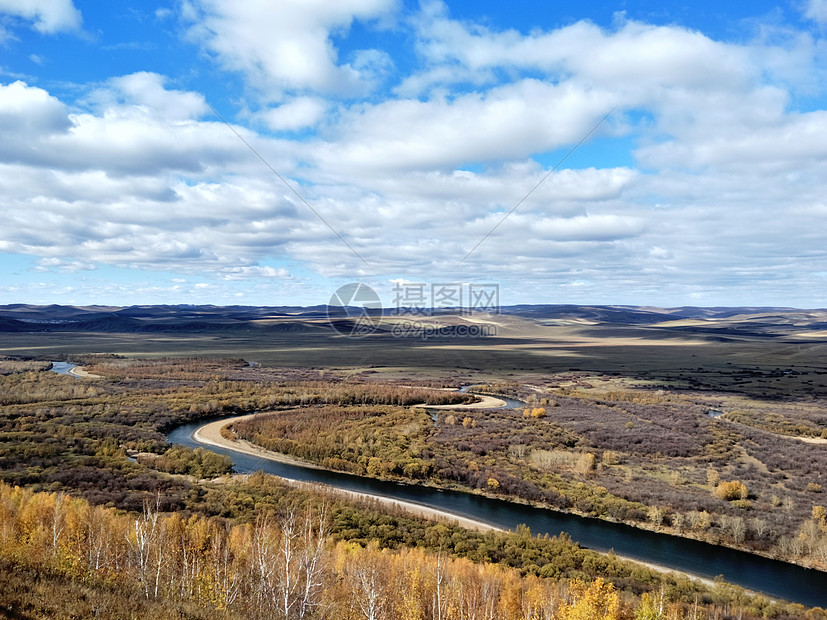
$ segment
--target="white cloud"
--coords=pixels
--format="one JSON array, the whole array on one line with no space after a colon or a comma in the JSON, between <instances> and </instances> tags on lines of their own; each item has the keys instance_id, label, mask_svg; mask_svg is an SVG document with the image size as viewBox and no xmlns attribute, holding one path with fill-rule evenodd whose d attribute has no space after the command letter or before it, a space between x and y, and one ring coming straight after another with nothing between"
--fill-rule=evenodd
<instances>
[{"instance_id":1,"label":"white cloud","mask_svg":"<svg viewBox=\"0 0 827 620\"><path fill-rule=\"evenodd\" d=\"M488 80L498 79L494 70L539 70L557 78L589 82L599 87L611 86L622 91L674 86L688 87L716 85L730 87L743 83L754 71L747 62L748 54L745 48L715 42L700 33L676 26L660 27L633 21L619 21L614 31L607 31L586 20L551 31L537 31L527 35L514 31L492 31L487 28L450 19L444 2L428 2L416 23L419 31L419 51L428 64L426 70L438 84L469 80L475 73ZM416 73L404 88L412 91L414 82L421 89L428 86L428 81ZM444 66L455 67L454 77Z\"/></svg>"},{"instance_id":2,"label":"white cloud","mask_svg":"<svg viewBox=\"0 0 827 620\"><path fill-rule=\"evenodd\" d=\"M381 18L395 7L396 0L342 0L332 3L321 0L286 0L275 5L261 0L238 2L231 0L193 0L184 7L184 18L194 22L190 34L213 54L225 68L244 73L250 84L267 93L270 98L279 99L284 91L354 94L365 90L374 76L376 61L365 63L363 54L358 55L356 64L341 63L330 33L346 31L354 19L369 20Z\"/></svg>"},{"instance_id":3,"label":"white cloud","mask_svg":"<svg viewBox=\"0 0 827 620\"><path fill-rule=\"evenodd\" d=\"M667 249L657 246L653 246L649 252L649 256L654 259L663 260L668 259L672 257L672 253Z\"/></svg>"},{"instance_id":4,"label":"white cloud","mask_svg":"<svg viewBox=\"0 0 827 620\"><path fill-rule=\"evenodd\" d=\"M63 132L69 128L70 124L64 104L44 90L36 87L30 87L23 82L17 81L8 85L0 85L0 127L4 133L4 140L8 140L11 133L37 136Z\"/></svg>"},{"instance_id":5,"label":"white cloud","mask_svg":"<svg viewBox=\"0 0 827 620\"><path fill-rule=\"evenodd\" d=\"M279 131L294 131L311 127L320 122L327 108L326 103L320 98L300 97L264 111L260 113L260 117L269 128Z\"/></svg>"},{"instance_id":6,"label":"white cloud","mask_svg":"<svg viewBox=\"0 0 827 620\"><path fill-rule=\"evenodd\" d=\"M779 115L770 123L762 123L744 117L750 113L745 110L744 101L732 111L744 110L745 115L729 124L699 121L681 131L680 139L652 145L638 150L638 156L645 165L672 166L688 166L695 169L714 168L719 171L758 168L785 172L804 171L814 165L820 165L827 161L827 112L819 111L802 114Z\"/></svg>"},{"instance_id":7,"label":"white cloud","mask_svg":"<svg viewBox=\"0 0 827 620\"><path fill-rule=\"evenodd\" d=\"M227 280L240 280L252 278L286 278L290 277L290 273L284 268L276 268L269 266L247 266L243 267L230 267L222 269L219 273L222 279Z\"/></svg>"},{"instance_id":8,"label":"white cloud","mask_svg":"<svg viewBox=\"0 0 827 620\"><path fill-rule=\"evenodd\" d=\"M359 74L361 79L369 85L381 82L384 79L389 76L394 68L394 64L390 55L382 50L372 49L358 50L353 54L351 65Z\"/></svg>"},{"instance_id":9,"label":"white cloud","mask_svg":"<svg viewBox=\"0 0 827 620\"><path fill-rule=\"evenodd\" d=\"M140 74L113 80L109 90L98 89L90 98L98 108L97 112L70 113L64 104L43 90L18 81L7 86L0 84L0 127L5 138L0 144L0 161L17 162L63 170L102 170L115 174L150 174L183 171L191 173L212 173L219 166L222 174L232 171L234 163L251 163L249 149L220 121L201 122L188 118L203 110L203 97L197 94L162 90L153 74ZM260 147L265 155L287 173L293 165L285 163L284 154L273 151L274 141ZM238 128L239 133L250 136L249 130Z\"/></svg>"},{"instance_id":10,"label":"white cloud","mask_svg":"<svg viewBox=\"0 0 827 620\"><path fill-rule=\"evenodd\" d=\"M36 30L46 34L51 34L62 31L78 30L82 22L81 12L73 5L72 0L0 0L0 13L4 13L32 21Z\"/></svg>"},{"instance_id":11,"label":"white cloud","mask_svg":"<svg viewBox=\"0 0 827 620\"><path fill-rule=\"evenodd\" d=\"M34 271L41 272L45 272L56 271L64 273L73 273L79 271L92 271L96 269L95 265L91 263L86 263L79 261L69 261L58 258L44 258L37 261L37 265L34 267Z\"/></svg>"},{"instance_id":12,"label":"white cloud","mask_svg":"<svg viewBox=\"0 0 827 620\"><path fill-rule=\"evenodd\" d=\"M591 216L586 215L569 218L548 218L540 221L530 222L532 233L542 238L563 241L611 241L624 238L639 236L643 231L643 224L640 219L611 214Z\"/></svg>"},{"instance_id":13,"label":"white cloud","mask_svg":"<svg viewBox=\"0 0 827 620\"><path fill-rule=\"evenodd\" d=\"M827 24L827 0L807 0L805 7L805 16L821 24Z\"/></svg>"},{"instance_id":14,"label":"white cloud","mask_svg":"<svg viewBox=\"0 0 827 620\"><path fill-rule=\"evenodd\" d=\"M334 141L329 150L322 147L319 152L320 162L326 167L337 165L349 170L370 169L417 169L458 167L466 163L519 159L576 142L612 107L612 101L608 93L581 89L568 84L557 85L526 78L518 82L493 88L484 93L472 93L450 98L392 100L375 105L357 106L345 113L330 134Z\"/></svg>"},{"instance_id":15,"label":"white cloud","mask_svg":"<svg viewBox=\"0 0 827 620\"><path fill-rule=\"evenodd\" d=\"M0 246L5 251L35 254L49 260L40 267L67 270L71 265L63 257L76 256L79 262L159 269L180 267L184 271L202 270L207 263L233 277L255 273L255 257L272 252L282 253L297 209L283 194L288 190L272 183L269 174L224 124L186 119L201 110L203 99L190 93L163 90L161 77L143 73L110 81L110 93L96 92L97 113L69 113L66 106L43 90L20 82L0 87L0 126L5 138L0 148L0 217L6 224L0 231ZM258 146L277 166L282 164L277 142L260 140ZM265 267L258 276L273 276Z\"/></svg>"},{"instance_id":16,"label":"white cloud","mask_svg":"<svg viewBox=\"0 0 827 620\"><path fill-rule=\"evenodd\" d=\"M106 87L93 93L92 98L100 103L105 101L110 108L116 102L145 110L147 114L169 120L180 120L196 118L210 111L202 94L198 93L166 89L166 77L150 72L138 72L128 75L110 79Z\"/></svg>"}]
</instances>

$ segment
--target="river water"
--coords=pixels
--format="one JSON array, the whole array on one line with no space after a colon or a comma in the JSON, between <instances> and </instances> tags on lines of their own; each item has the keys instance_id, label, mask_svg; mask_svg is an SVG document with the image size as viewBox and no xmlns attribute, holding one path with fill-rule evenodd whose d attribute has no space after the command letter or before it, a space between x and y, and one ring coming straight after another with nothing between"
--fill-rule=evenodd
<instances>
[{"instance_id":1,"label":"river water","mask_svg":"<svg viewBox=\"0 0 827 620\"><path fill-rule=\"evenodd\" d=\"M63 375L68 375L73 368L77 367L76 365L68 362L60 362L56 361L52 363L51 371Z\"/></svg>"},{"instance_id":2,"label":"river water","mask_svg":"<svg viewBox=\"0 0 827 620\"><path fill-rule=\"evenodd\" d=\"M812 606L827 606L827 573L809 569L706 543L642 530L628 526L480 496L469 493L385 481L270 461L222 448L198 444L192 435L205 421L179 426L168 434L169 442L193 447L203 447L231 457L237 472L246 473L259 470L289 479L321 483L348 490L377 495L413 502L477 520L506 529L514 529L521 524L527 524L533 533L557 535L564 531L583 546L601 551L614 550L617 554L710 578L721 575L729 582L772 596Z\"/></svg>"}]
</instances>

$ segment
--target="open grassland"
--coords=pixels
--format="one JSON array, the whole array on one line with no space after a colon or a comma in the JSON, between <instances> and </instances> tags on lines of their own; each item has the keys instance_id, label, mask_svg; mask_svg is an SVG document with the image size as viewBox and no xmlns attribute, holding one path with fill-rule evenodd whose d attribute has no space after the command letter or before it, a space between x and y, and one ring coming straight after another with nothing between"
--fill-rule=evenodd
<instances>
[{"instance_id":1,"label":"open grassland","mask_svg":"<svg viewBox=\"0 0 827 620\"><path fill-rule=\"evenodd\" d=\"M268 366L288 368L311 368L372 369L393 378L412 373L439 378L464 378L476 382L515 377L531 381L529 377L575 370L605 374L616 373L628 379L660 380L667 388L684 387L733 391L763 398L779 398L827 395L827 341L786 331L789 326L781 323L776 334L724 329L724 335L709 327L701 331L687 331L683 328L640 325L590 324L505 317L498 326L498 336L482 338L439 337L427 338L396 338L384 330L359 338L345 337L321 326L295 331L250 324L249 329L226 332L138 333L64 332L4 333L0 342L0 354L34 356L44 360L91 352L121 354L129 357L190 356L217 356L243 358Z\"/></svg>"}]
</instances>

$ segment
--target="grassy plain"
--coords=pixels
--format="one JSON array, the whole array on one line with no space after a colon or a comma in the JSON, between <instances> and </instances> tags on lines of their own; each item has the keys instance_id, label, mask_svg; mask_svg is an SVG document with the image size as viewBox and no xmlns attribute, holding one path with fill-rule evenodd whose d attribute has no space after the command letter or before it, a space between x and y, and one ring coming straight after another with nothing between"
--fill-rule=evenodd
<instances>
[{"instance_id":1,"label":"grassy plain","mask_svg":"<svg viewBox=\"0 0 827 620\"><path fill-rule=\"evenodd\" d=\"M762 397L827 396L827 376L815 373L827 371L827 341L814 332L782 322L758 332L744 319L741 329L733 329L731 319L722 324L710 320L704 329L673 322L651 325L554 321L510 316L486 318L498 328L497 336L472 338L444 336L396 338L390 332L390 325L364 337L346 337L317 322L299 329L285 329L280 322L250 322L244 329L188 332L140 333L53 331L0 334L0 354L34 356L45 359L88 353L113 353L131 357L174 357L213 356L241 358L267 366L369 370L391 377L411 374L476 382L510 378L530 381L531 377L574 370L617 375L633 380L660 381L667 387L693 387L730 390ZM471 324L462 317L441 317L440 323Z\"/></svg>"}]
</instances>

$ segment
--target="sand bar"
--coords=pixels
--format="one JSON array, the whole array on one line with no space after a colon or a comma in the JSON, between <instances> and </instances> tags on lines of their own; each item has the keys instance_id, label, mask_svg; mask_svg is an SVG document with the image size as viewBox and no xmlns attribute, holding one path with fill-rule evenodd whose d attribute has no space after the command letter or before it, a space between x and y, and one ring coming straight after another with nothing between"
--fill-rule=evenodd
<instances>
[{"instance_id":1,"label":"sand bar","mask_svg":"<svg viewBox=\"0 0 827 620\"><path fill-rule=\"evenodd\" d=\"M97 379L103 378L99 375L97 375L87 372L83 367L77 366L70 369L67 374L71 375L78 378Z\"/></svg>"},{"instance_id":2,"label":"sand bar","mask_svg":"<svg viewBox=\"0 0 827 620\"><path fill-rule=\"evenodd\" d=\"M490 396L474 394L477 398L481 399L478 402L462 404L438 405L430 405L424 404L414 405L417 407L432 409L448 409L452 410L457 409L483 409L502 408L508 406L506 402L498 398Z\"/></svg>"}]
</instances>

